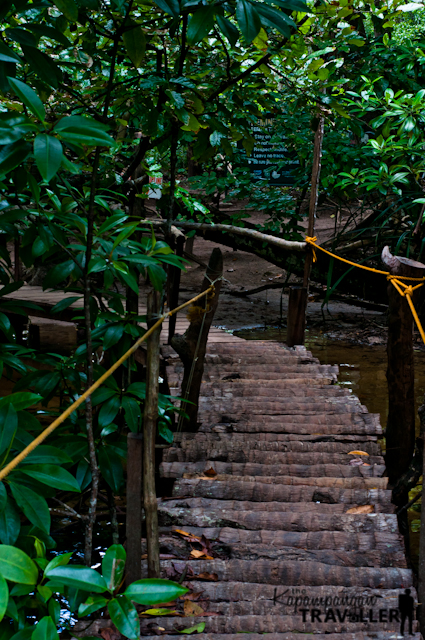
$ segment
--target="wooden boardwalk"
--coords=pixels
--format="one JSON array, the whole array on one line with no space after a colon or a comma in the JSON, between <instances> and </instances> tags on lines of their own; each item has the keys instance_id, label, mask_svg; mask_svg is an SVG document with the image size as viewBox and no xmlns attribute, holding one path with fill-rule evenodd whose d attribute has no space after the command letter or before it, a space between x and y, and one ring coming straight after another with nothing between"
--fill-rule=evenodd
<instances>
[{"instance_id":1,"label":"wooden boardwalk","mask_svg":"<svg viewBox=\"0 0 425 640\"><path fill-rule=\"evenodd\" d=\"M161 474L175 480L171 499L160 501L161 549L180 557L162 560L164 576L186 579L193 592L201 594L190 617L171 616L142 620L143 634L177 636L179 630L205 622L203 637L209 640L236 640L245 631L255 640L266 632L272 640L298 640L303 633L332 640L397 638L399 630L398 596L407 588L412 588L412 572L407 568L402 539L384 473L385 468L378 441L382 433L378 415L370 415L355 396L336 384L338 367L320 364L303 346L291 350L279 343L246 341L226 338L226 342L209 344L199 415L201 427L197 434L176 433L174 446L164 451ZM177 394L182 367L170 348L164 348L169 357L169 379ZM178 529L209 542L197 543L196 538L173 532ZM368 456L348 453L357 450L368 452ZM212 559L202 558L201 547ZM421 638L414 625L415 637Z\"/></svg>"},{"instance_id":2,"label":"wooden boardwalk","mask_svg":"<svg viewBox=\"0 0 425 640\"><path fill-rule=\"evenodd\" d=\"M171 498L159 501L163 576L186 583L195 595L176 606L177 615L140 618L143 636L163 636L165 640L177 640L181 630L205 623L201 640L239 640L241 633L250 633L251 640L260 640L265 633L272 640L299 640L301 634L315 634L316 640L381 640L399 637L398 597L408 587L416 599L411 570L407 568L404 547L384 473L385 468L378 440L383 435L378 416L369 414L354 395L336 384L338 367L320 364L303 346L291 350L279 343L245 341L217 328L211 331L201 392L199 418L201 425L198 434L176 433L173 446L164 451L160 474L174 483ZM39 287L25 287L8 298L27 299L50 307L64 297L64 293L47 294ZM164 344L163 353L168 362L168 378L174 394L178 396L183 367L174 351ZM91 625L83 635L96 635L111 622L105 618ZM177 333L183 333L188 324L185 315L177 319ZM414 640L422 638L414 621ZM161 337L165 344L167 326Z\"/></svg>"}]
</instances>

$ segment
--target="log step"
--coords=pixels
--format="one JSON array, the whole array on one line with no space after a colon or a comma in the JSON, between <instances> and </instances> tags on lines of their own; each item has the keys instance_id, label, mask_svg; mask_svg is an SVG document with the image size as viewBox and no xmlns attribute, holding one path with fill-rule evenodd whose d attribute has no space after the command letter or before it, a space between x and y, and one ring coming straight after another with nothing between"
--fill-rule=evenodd
<instances>
[{"instance_id":1,"label":"log step","mask_svg":"<svg viewBox=\"0 0 425 640\"><path fill-rule=\"evenodd\" d=\"M341 464L349 464L351 460L362 459L370 465L384 465L384 460L382 456L369 456L360 458L355 455L348 455L348 452L327 452L310 450L310 452L296 451L285 451L277 452L249 450L241 451L228 451L221 449L210 449L194 451L175 447L171 447L164 451L163 462L186 462L191 461L195 462L208 460L213 461L218 461L230 463L255 463L269 465L276 465Z\"/></svg>"},{"instance_id":2,"label":"log step","mask_svg":"<svg viewBox=\"0 0 425 640\"><path fill-rule=\"evenodd\" d=\"M278 512L272 513L267 512L237 511L217 508L206 511L201 508L186 509L182 507L170 508L163 503L158 506L158 515L161 526L227 527L254 530L296 531L300 532L317 531L336 531L359 532L387 531L391 533L398 533L397 519L395 515L379 513L353 515L349 514L341 514Z\"/></svg>"},{"instance_id":3,"label":"log step","mask_svg":"<svg viewBox=\"0 0 425 640\"><path fill-rule=\"evenodd\" d=\"M386 489L388 485L388 477L350 477L346 478L336 477L315 477L279 476L239 476L223 474L219 474L212 479L208 478L209 482L213 481L222 482L239 482L269 484L299 486L329 487L351 489L378 489ZM197 473L183 473L183 479L201 479L205 478L203 473L195 472Z\"/></svg>"},{"instance_id":4,"label":"log step","mask_svg":"<svg viewBox=\"0 0 425 640\"><path fill-rule=\"evenodd\" d=\"M342 441L338 442L315 439L311 437L310 441L305 439L280 440L276 441L275 439L266 441L246 436L243 442L243 451L255 452L301 452L308 453L310 452L343 453L347 454L353 450L353 442ZM194 461L201 453L209 451L220 452L220 454L231 452L241 452L241 440L234 438L225 438L204 440L198 439L179 439L173 438L175 443L188 454L192 455ZM371 456L381 456L382 452L380 447L376 440L362 441L357 440L355 444L357 450L363 451L367 453ZM172 448L166 450L167 454L167 460ZM213 457L209 453L207 457Z\"/></svg>"},{"instance_id":5,"label":"log step","mask_svg":"<svg viewBox=\"0 0 425 640\"><path fill-rule=\"evenodd\" d=\"M301 477L381 477L385 470L385 465L373 464L369 466L354 466L330 463L306 465L298 464L277 464L273 465L250 463L229 463L210 460L197 462L163 462L160 466L160 472L163 477L176 478L182 477L184 473L202 473L206 470L213 468L217 474L260 476L282 476L287 475Z\"/></svg>"},{"instance_id":6,"label":"log step","mask_svg":"<svg viewBox=\"0 0 425 640\"><path fill-rule=\"evenodd\" d=\"M277 548L284 547L291 547L312 550L321 550L326 549L346 551L359 551L364 552L371 550L387 551L393 549L396 553L403 551L404 547L403 539L399 533L390 533L386 531L373 531L369 533L340 531L317 531L309 532L256 530L235 529L230 527L215 528L207 527L200 528L185 525L183 530L199 537L204 534L207 539L228 545L264 545ZM171 533L176 527L160 527L161 533Z\"/></svg>"},{"instance_id":7,"label":"log step","mask_svg":"<svg viewBox=\"0 0 425 640\"><path fill-rule=\"evenodd\" d=\"M217 443L224 443L235 448L244 445L248 445L250 449L270 450L274 450L274 445L279 446L284 446L280 443L288 443L289 448L298 446L302 448L309 445L311 443L319 447L328 443L340 443L344 446L352 448L354 442L358 448L371 452L363 447L372 446L376 447L376 452L380 453L381 449L377 443L377 436L366 435L360 442L358 436L352 435L319 435L282 433L282 434L260 432L254 435L238 433L230 433L224 430L227 428L223 425L222 427L216 426L212 432L208 433L198 431L197 433L177 432L174 435L174 443L180 443L180 447L190 446L200 443L201 446L210 446Z\"/></svg>"}]
</instances>

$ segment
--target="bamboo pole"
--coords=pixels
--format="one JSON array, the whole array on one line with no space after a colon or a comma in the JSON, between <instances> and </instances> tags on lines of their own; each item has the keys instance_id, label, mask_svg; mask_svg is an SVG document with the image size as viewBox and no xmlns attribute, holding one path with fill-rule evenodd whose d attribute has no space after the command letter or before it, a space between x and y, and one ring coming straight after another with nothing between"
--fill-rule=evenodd
<instances>
[{"instance_id":1,"label":"bamboo pole","mask_svg":"<svg viewBox=\"0 0 425 640\"><path fill-rule=\"evenodd\" d=\"M145 404L143 426L143 494L146 528L148 567L148 578L160 578L158 524L157 503L155 481L155 442L157 425L158 409L159 377L160 343L161 326L152 333L147 343L146 399ZM160 300L160 293L152 291L148 296L148 326L153 323L155 316L159 314Z\"/></svg>"}]
</instances>

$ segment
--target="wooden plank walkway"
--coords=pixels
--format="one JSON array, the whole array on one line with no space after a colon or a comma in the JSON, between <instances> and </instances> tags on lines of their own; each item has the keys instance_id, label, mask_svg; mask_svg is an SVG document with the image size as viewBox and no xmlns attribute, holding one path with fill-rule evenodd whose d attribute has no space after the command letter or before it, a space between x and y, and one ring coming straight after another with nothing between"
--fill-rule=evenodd
<instances>
[{"instance_id":1,"label":"wooden plank walkway","mask_svg":"<svg viewBox=\"0 0 425 640\"><path fill-rule=\"evenodd\" d=\"M279 343L228 340L209 344L200 404L200 430L197 434L177 433L173 447L164 451L161 474L175 480L172 498L159 503L162 551L177 554L179 549L184 560L163 559L163 574L175 579L184 577L194 592L200 594L194 616L142 619L142 630L145 635L165 634L168 639L176 638L179 630L205 622L204 638L210 640L236 640L238 633L250 633L253 640L266 632L272 640L298 640L303 633L334 640L397 638L399 630L398 595L410 587L414 596L412 572L407 567L402 539L384 473L385 468L378 441L382 434L378 416L369 414L356 397L336 384L338 367L320 364L303 346L291 350ZM191 544L184 535L173 533L176 528L212 542L203 545L213 559L190 558L190 548L200 549L195 537ZM182 367L170 348L163 349L170 361L169 380L177 394ZM353 450L366 451L369 457L348 453ZM349 512L362 506L371 513ZM421 637L415 625L415 638Z\"/></svg>"},{"instance_id":2,"label":"wooden plank walkway","mask_svg":"<svg viewBox=\"0 0 425 640\"><path fill-rule=\"evenodd\" d=\"M339 367L320 364L303 346L291 350L279 343L245 341L217 328L211 331L200 401L200 430L197 434L176 433L173 446L164 451L161 474L174 482L171 499L159 500L163 575L187 584L197 596L178 605L176 615L140 619L142 635L150 637L161 635L167 640L177 640L182 629L205 623L201 640L238 640L240 633L250 633L253 640L267 633L270 640L299 640L301 634L315 634L316 640L385 640L399 637L398 596L409 587L416 601L412 572L407 568L403 542L398 529L378 440L383 435L378 416L369 414L356 397L336 384ZM64 293L46 293L39 287L25 287L8 298L25 299L51 306L64 297ZM177 355L165 345L162 352L168 360L168 379L177 396L182 373ZM96 635L111 622L102 618L89 627L83 635ZM188 325L184 314L177 319L177 332L182 334ZM368 452L368 457L348 453L354 450ZM422 638L414 621L414 640ZM161 338L166 343L166 325Z\"/></svg>"}]
</instances>

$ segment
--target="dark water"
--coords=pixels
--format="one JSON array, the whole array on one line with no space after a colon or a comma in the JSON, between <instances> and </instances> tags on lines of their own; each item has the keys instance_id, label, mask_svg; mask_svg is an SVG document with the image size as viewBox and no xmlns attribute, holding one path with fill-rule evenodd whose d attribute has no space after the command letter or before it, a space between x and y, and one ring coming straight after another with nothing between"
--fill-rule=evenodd
<instances>
[{"instance_id":1,"label":"dark water","mask_svg":"<svg viewBox=\"0 0 425 640\"><path fill-rule=\"evenodd\" d=\"M387 364L386 349L384 345L372 345L354 344L329 338L322 334L307 330L305 345L322 364L338 364L340 371L338 379L339 384L351 390L367 408L370 413L379 413L381 418L381 425L385 428L388 412L388 397L386 377L386 368ZM425 351L415 351L415 394L417 408L422 404L425 391ZM251 329L238 331L234 334L247 339L286 341L286 329L268 328L266 329ZM417 428L419 423L417 418Z\"/></svg>"}]
</instances>

